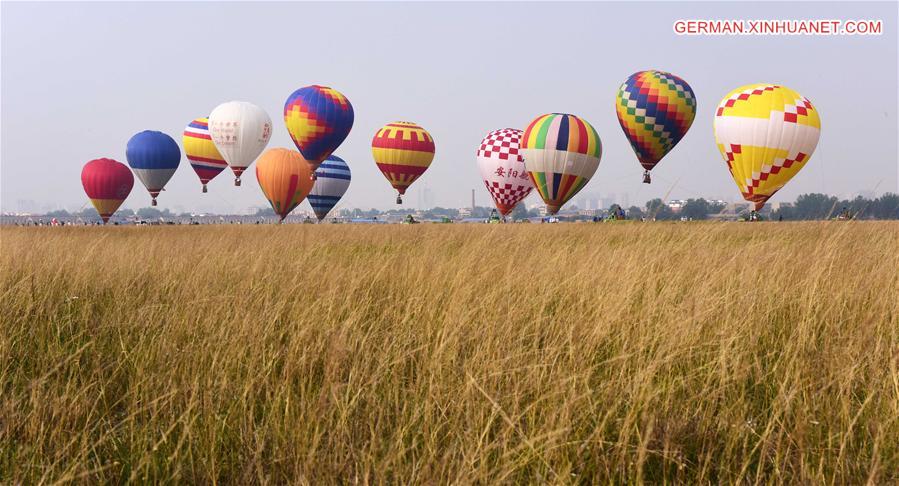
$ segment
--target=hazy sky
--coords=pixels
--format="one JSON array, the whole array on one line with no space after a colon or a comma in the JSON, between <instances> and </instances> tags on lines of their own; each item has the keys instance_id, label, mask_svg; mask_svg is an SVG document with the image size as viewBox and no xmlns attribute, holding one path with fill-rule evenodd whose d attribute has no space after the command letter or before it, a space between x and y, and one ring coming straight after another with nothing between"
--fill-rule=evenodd
<instances>
[{"instance_id":1,"label":"hazy sky","mask_svg":"<svg viewBox=\"0 0 899 486\"><path fill-rule=\"evenodd\" d=\"M329 85L345 94L355 106L356 121L350 136L337 151L352 167L353 181L340 207L393 208L395 194L372 160L369 143L377 127L394 120L410 120L422 125L434 136L438 153L430 169L408 190L407 204L416 207L422 190L429 188L435 206L465 206L475 188L479 206L491 202L476 169L475 152L482 137L491 129L526 126L534 117L549 111L582 115L598 129L605 149L599 170L582 195L616 195L620 202L639 203L654 197L739 199L739 194L714 144L712 121L716 104L729 90L748 83L782 83L809 98L822 114L821 142L808 165L772 201L791 200L804 191L846 195L863 190L897 191L897 3L385 3L2 3L2 164L0 168L0 207L10 212L29 202L71 209L89 204L80 184L81 166L90 159L107 156L125 162L125 144L134 133L146 129L162 130L180 142L183 128L193 118L207 115L218 103L236 99L257 103L269 113L276 127L269 147L294 147L283 124L283 102L294 89L311 84ZM653 185L641 184L641 170L618 124L614 108L616 89L629 74L646 68L671 71L689 82L698 96L698 115L687 137L653 170ZM678 18L757 19L883 19L882 36L778 37L691 37L674 35L671 24ZM250 169L241 188L233 187L230 172L220 174L205 195L185 157L160 199L160 207L180 211L237 211L267 204ZM146 207L151 199L138 181L124 207ZM535 192L527 203L540 201Z\"/></svg>"}]
</instances>

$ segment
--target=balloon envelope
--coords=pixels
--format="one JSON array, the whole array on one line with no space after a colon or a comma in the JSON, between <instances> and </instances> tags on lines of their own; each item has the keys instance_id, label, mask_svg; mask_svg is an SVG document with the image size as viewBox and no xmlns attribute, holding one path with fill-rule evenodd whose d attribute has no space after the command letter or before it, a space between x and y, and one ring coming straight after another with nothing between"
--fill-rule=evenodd
<instances>
[{"instance_id":1,"label":"balloon envelope","mask_svg":"<svg viewBox=\"0 0 899 486\"><path fill-rule=\"evenodd\" d=\"M406 189L427 170L433 160L435 152L435 144L430 134L422 127L410 122L393 122L386 125L377 131L372 142L372 153L377 166L400 195L405 194Z\"/></svg>"},{"instance_id":2,"label":"balloon envelope","mask_svg":"<svg viewBox=\"0 0 899 486\"><path fill-rule=\"evenodd\" d=\"M529 195L533 188L533 184L527 172L521 152L520 145L522 130L508 128L492 131L482 140L477 153L478 167L485 184L499 211L504 216L511 212L518 203Z\"/></svg>"},{"instance_id":3,"label":"balloon envelope","mask_svg":"<svg viewBox=\"0 0 899 486\"><path fill-rule=\"evenodd\" d=\"M262 152L268 143L272 132L272 123L268 114L261 108L251 103L240 101L230 101L216 107L209 116L209 129L211 137L217 149L231 168L235 175L235 185L240 185L240 177L243 172Z\"/></svg>"},{"instance_id":4,"label":"balloon envelope","mask_svg":"<svg viewBox=\"0 0 899 486\"><path fill-rule=\"evenodd\" d=\"M282 148L275 148L268 150L260 156L256 166L256 175L263 193L275 212L283 220L308 194L313 186L312 173L309 163L299 152Z\"/></svg>"},{"instance_id":5,"label":"balloon envelope","mask_svg":"<svg viewBox=\"0 0 899 486\"><path fill-rule=\"evenodd\" d=\"M341 93L329 87L314 85L301 88L292 93L284 105L284 118L287 129L296 146L303 156L312 163L314 169L338 148L348 135L354 122L354 110L348 99Z\"/></svg>"},{"instance_id":6,"label":"balloon envelope","mask_svg":"<svg viewBox=\"0 0 899 486\"><path fill-rule=\"evenodd\" d=\"M600 162L602 151L601 141L598 133L587 121L570 114L551 113L538 117L529 124L524 133L521 143L526 167L534 185L547 207L549 214L555 214L569 200L582 189L594 174Z\"/></svg>"},{"instance_id":7,"label":"balloon envelope","mask_svg":"<svg viewBox=\"0 0 899 486\"><path fill-rule=\"evenodd\" d=\"M179 166L181 157L180 149L172 137L164 133L156 131L144 131L135 135L128 141L126 149L126 157L129 165L151 195L153 205L156 205L156 198L173 175Z\"/></svg>"},{"instance_id":8,"label":"balloon envelope","mask_svg":"<svg viewBox=\"0 0 899 486\"><path fill-rule=\"evenodd\" d=\"M652 170L658 163L684 136L692 124L696 111L696 100L692 88L682 79L670 73L652 70L634 73L620 87L617 95L616 110L619 122L635 153L639 162L646 171Z\"/></svg>"},{"instance_id":9,"label":"balloon envelope","mask_svg":"<svg viewBox=\"0 0 899 486\"><path fill-rule=\"evenodd\" d=\"M128 196L133 188L134 178L128 167L117 161L105 158L88 161L82 169L81 179L84 190L105 224Z\"/></svg>"},{"instance_id":10,"label":"balloon envelope","mask_svg":"<svg viewBox=\"0 0 899 486\"><path fill-rule=\"evenodd\" d=\"M819 113L807 98L786 87L772 84L754 84L738 88L727 94L718 106L713 125L717 146L745 200L755 203L756 210L760 210L769 198L785 185L808 162L819 140L821 124Z\"/></svg>"},{"instance_id":11,"label":"balloon envelope","mask_svg":"<svg viewBox=\"0 0 899 486\"><path fill-rule=\"evenodd\" d=\"M201 182L204 192L206 191L206 184L228 166L212 141L208 128L208 118L196 118L184 129L182 143L185 154Z\"/></svg>"},{"instance_id":12,"label":"balloon envelope","mask_svg":"<svg viewBox=\"0 0 899 486\"><path fill-rule=\"evenodd\" d=\"M315 173L316 177L312 188L308 196L310 204L319 221L325 218L328 213L339 201L349 187L351 180L351 172L349 167L343 159L334 155L330 155L319 166Z\"/></svg>"}]
</instances>

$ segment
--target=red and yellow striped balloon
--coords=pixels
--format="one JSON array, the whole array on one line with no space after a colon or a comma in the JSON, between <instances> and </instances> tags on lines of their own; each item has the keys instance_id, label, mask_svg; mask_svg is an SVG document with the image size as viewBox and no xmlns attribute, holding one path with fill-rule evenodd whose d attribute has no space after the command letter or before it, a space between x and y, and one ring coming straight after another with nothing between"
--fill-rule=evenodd
<instances>
[{"instance_id":1,"label":"red and yellow striped balloon","mask_svg":"<svg viewBox=\"0 0 899 486\"><path fill-rule=\"evenodd\" d=\"M308 161L297 151L281 148L274 148L266 151L258 159L256 165L256 175L262 191L276 214L283 220L297 206L305 199L313 187L312 170Z\"/></svg>"},{"instance_id":2,"label":"red and yellow striped balloon","mask_svg":"<svg viewBox=\"0 0 899 486\"><path fill-rule=\"evenodd\" d=\"M386 125L377 131L372 141L372 154L378 167L391 184L398 192L397 203L401 203L401 197L409 186L427 170L433 160L435 153L435 145L432 137L425 129L416 124L408 122L393 122Z\"/></svg>"},{"instance_id":3,"label":"red and yellow striped balloon","mask_svg":"<svg viewBox=\"0 0 899 486\"><path fill-rule=\"evenodd\" d=\"M182 144L185 154L194 170L199 178L202 185L202 192L207 192L207 183L229 166L221 155L212 140L208 128L208 118L196 118L186 127L183 133Z\"/></svg>"}]
</instances>

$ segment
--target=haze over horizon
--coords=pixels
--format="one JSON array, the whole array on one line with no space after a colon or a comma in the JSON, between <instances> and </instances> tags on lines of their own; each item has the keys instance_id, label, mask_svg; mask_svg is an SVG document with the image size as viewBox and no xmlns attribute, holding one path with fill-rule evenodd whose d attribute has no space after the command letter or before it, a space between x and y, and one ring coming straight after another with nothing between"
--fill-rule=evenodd
<instances>
[{"instance_id":1,"label":"haze over horizon","mask_svg":"<svg viewBox=\"0 0 899 486\"><path fill-rule=\"evenodd\" d=\"M818 192L842 196L899 192L899 146L897 140L897 3L778 3L777 19L882 19L882 36L676 36L671 24L682 18L757 19L745 3L258 3L2 3L2 118L0 125L0 207L4 211L89 208L79 179L86 161L107 156L125 163L125 144L133 134L145 129L162 130L180 143L185 124L223 102L238 98L264 107L275 125L270 147L294 147L283 124L283 102L294 89L311 84L329 85L345 94L354 105L356 118L352 133L335 153L347 160L354 180L339 207L393 209L395 193L371 160L370 142L377 128L390 121L409 120L421 124L434 136L438 153L431 167L408 191L403 208L469 206L473 188L480 206L492 204L476 167L475 152L482 137L493 128L523 127L543 112L570 112L590 120L601 136L604 152L597 174L569 204L600 197L638 205L651 198L742 200L713 141L712 120L719 99L738 86L759 82L781 83L807 96L822 114L821 140L809 163L771 202L792 201L801 193ZM684 139L653 171L653 185L641 184L642 171L618 124L613 104L617 87L633 72L645 69L669 71L688 81L699 99L696 120ZM157 207L179 212L240 212L267 204L250 169L236 188L229 170L217 176L205 194L185 157ZM150 197L138 180L123 208L149 207ZM541 202L535 192L524 203Z\"/></svg>"}]
</instances>

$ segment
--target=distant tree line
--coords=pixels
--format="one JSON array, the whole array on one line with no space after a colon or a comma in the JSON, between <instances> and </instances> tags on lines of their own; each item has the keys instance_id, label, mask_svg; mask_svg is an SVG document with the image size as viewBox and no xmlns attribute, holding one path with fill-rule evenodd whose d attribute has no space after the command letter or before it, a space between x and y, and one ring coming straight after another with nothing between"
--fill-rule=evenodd
<instances>
[{"instance_id":1,"label":"distant tree line","mask_svg":"<svg viewBox=\"0 0 899 486\"><path fill-rule=\"evenodd\" d=\"M403 216L419 212L418 210L409 208L384 210L385 211L374 209L365 210L358 208L348 211L348 216L352 218L362 218L369 219L374 217L393 216ZM456 208L436 207L421 211L421 216L426 219L438 219L443 218L456 219L460 217L460 210ZM540 217L539 211L535 209L529 210L523 205L519 204L510 215L514 219L522 219L530 217ZM470 217L475 218L488 218L494 209L493 207L475 206L470 213Z\"/></svg>"},{"instance_id":2,"label":"distant tree line","mask_svg":"<svg viewBox=\"0 0 899 486\"><path fill-rule=\"evenodd\" d=\"M818 193L802 194L791 204L782 204L773 211L768 205L761 211L768 219L799 220L813 220L830 219L846 212L856 219L899 219L899 195L890 192L871 200L860 196L850 200ZM627 209L627 218L634 219L676 220L683 218L695 220L704 220L724 210L725 205L708 201L703 198L688 199L679 211L675 211L660 198L649 200L643 207L633 206ZM152 207L145 207L134 211L130 209L120 209L115 216L119 218L136 217L147 220L182 218L192 217L191 213L174 213L167 209L160 210ZM391 216L404 216L418 211L414 209L405 208L382 211L373 208L368 210L356 208L348 212L350 218L369 218ZM99 216L92 206L79 211L54 210L43 215L50 218L81 218L85 221L100 221ZM460 209L435 207L422 212L422 216L427 219L456 218L460 217ZM520 203L510 215L514 219L521 219L539 217L541 213L536 209L528 209ZM488 218L494 207L476 206L470 213L472 218ZM255 217L273 217L276 213L269 207L256 209ZM577 210L577 206L572 205L568 209Z\"/></svg>"},{"instance_id":3,"label":"distant tree line","mask_svg":"<svg viewBox=\"0 0 899 486\"><path fill-rule=\"evenodd\" d=\"M191 213L184 213L176 214L167 209L160 210L152 207L144 207L136 211L126 208L120 209L114 214L118 218L129 218L135 216L141 219L149 220L162 218L167 219L178 217L191 217ZM45 213L44 216L50 218L64 218L69 219L76 218L80 218L86 221L100 221L100 218L96 210L92 207L88 207L78 211L70 212L66 210L56 210Z\"/></svg>"},{"instance_id":4,"label":"distant tree line","mask_svg":"<svg viewBox=\"0 0 899 486\"><path fill-rule=\"evenodd\" d=\"M695 220L702 220L707 219L710 215L720 213L725 207L725 205L707 201L703 198L693 199L688 199L678 213L670 207L660 198L656 198L648 201L644 207L632 206L627 209L627 216L631 219L639 219L644 218L660 220L673 220L683 218Z\"/></svg>"},{"instance_id":5,"label":"distant tree line","mask_svg":"<svg viewBox=\"0 0 899 486\"><path fill-rule=\"evenodd\" d=\"M877 198L869 199L859 196L851 200L838 198L818 193L800 195L792 205L782 205L776 210L772 212L771 217L778 219L782 216L784 220L808 220L831 219L846 211L856 219L899 219L899 195L892 193L887 193Z\"/></svg>"},{"instance_id":6,"label":"distant tree line","mask_svg":"<svg viewBox=\"0 0 899 486\"><path fill-rule=\"evenodd\" d=\"M847 212L855 219L899 219L899 194L887 193L877 198L870 199L859 196L852 200L816 193L800 195L794 203L781 204L776 210L771 210L769 204L761 212L770 219L797 220L812 220L831 219ZM644 207L633 206L626 210L630 219L650 218L661 220L671 220L685 218L695 220L703 220L724 210L726 206L710 202L702 198L688 199L680 211L676 212L660 199L649 200Z\"/></svg>"}]
</instances>

